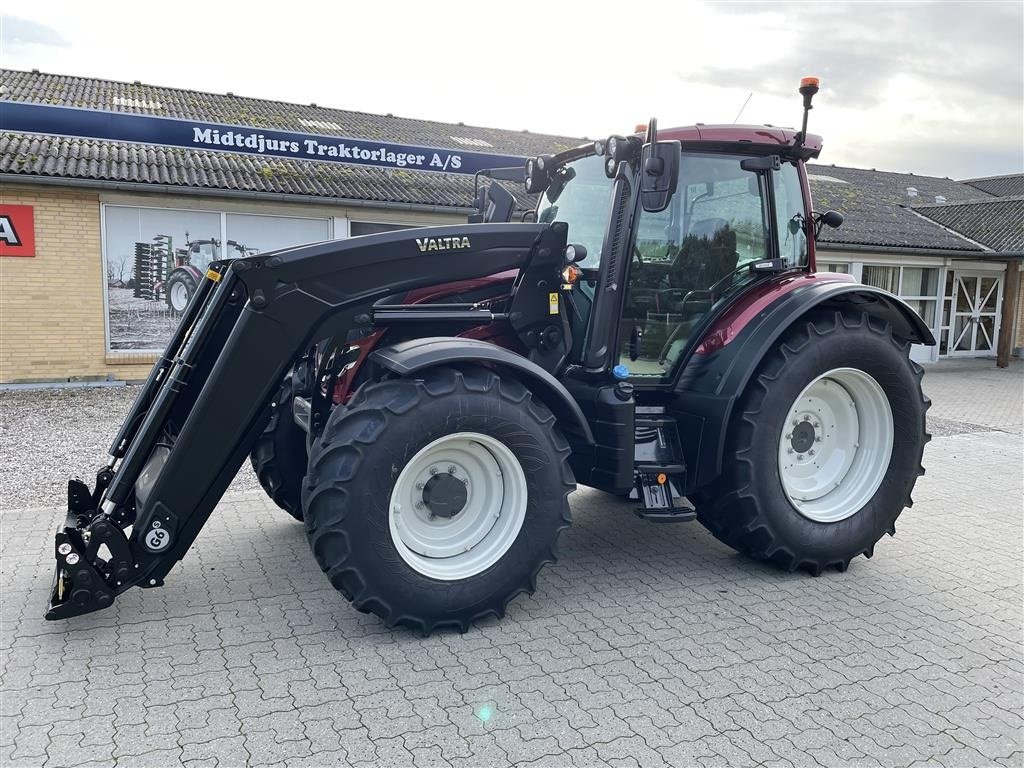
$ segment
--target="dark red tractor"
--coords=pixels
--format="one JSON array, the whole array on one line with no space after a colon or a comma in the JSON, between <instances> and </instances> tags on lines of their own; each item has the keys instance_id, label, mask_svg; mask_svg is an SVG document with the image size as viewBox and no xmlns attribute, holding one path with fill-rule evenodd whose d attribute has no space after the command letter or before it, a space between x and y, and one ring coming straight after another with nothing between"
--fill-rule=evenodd
<instances>
[{"instance_id":1,"label":"dark red tractor","mask_svg":"<svg viewBox=\"0 0 1024 768\"><path fill-rule=\"evenodd\" d=\"M186 248L177 252L174 257L173 267L168 274L165 282L157 287L164 294L169 309L175 316L183 313L212 262L220 259L220 241L216 239L187 240L188 236L186 232ZM237 258L252 255L259 252L233 240L227 240L227 253L222 258Z\"/></svg>"},{"instance_id":2,"label":"dark red tractor","mask_svg":"<svg viewBox=\"0 0 1024 768\"><path fill-rule=\"evenodd\" d=\"M158 587L192 543L247 456L272 500L305 524L314 556L334 586L359 609L425 632L503 613L513 596L533 590L541 566L555 559L558 533L571 522L567 498L578 483L635 500L636 514L655 522L697 520L731 548L790 570L841 569L872 550L910 501L927 437L920 368L908 358L911 344L934 344L926 324L897 297L839 274L814 272L817 229L842 223L840 214L813 212L804 163L820 154L820 138L806 134L806 113L818 83L804 81L804 130L708 125L620 136L526 162L526 191L540 196L533 222L509 223L508 192L491 182L474 224L395 231L212 263L112 446L94 488L70 481L68 518L56 537L57 571L46 617L54 620L103 608L130 586Z\"/></svg>"}]
</instances>

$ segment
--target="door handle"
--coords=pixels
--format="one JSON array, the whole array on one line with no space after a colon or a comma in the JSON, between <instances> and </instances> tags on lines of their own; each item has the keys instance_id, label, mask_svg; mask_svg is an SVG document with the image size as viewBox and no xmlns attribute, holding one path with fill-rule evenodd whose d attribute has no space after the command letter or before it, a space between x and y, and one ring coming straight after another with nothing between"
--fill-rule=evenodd
<instances>
[{"instance_id":1,"label":"door handle","mask_svg":"<svg viewBox=\"0 0 1024 768\"><path fill-rule=\"evenodd\" d=\"M629 343L629 353L631 361L636 361L640 354L640 349L643 336L643 330L640 326L635 325L632 330Z\"/></svg>"}]
</instances>

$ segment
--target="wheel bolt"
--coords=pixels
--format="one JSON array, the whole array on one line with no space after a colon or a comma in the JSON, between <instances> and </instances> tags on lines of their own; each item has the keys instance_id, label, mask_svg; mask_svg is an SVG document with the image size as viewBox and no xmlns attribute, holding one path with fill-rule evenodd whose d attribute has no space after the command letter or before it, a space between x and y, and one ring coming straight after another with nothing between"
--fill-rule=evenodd
<instances>
[{"instance_id":1,"label":"wheel bolt","mask_svg":"<svg viewBox=\"0 0 1024 768\"><path fill-rule=\"evenodd\" d=\"M449 465L448 469L448 473L453 475L454 473L455 475L456 469L457 469L455 465Z\"/></svg>"},{"instance_id":2,"label":"wheel bolt","mask_svg":"<svg viewBox=\"0 0 1024 768\"><path fill-rule=\"evenodd\" d=\"M802 460L804 459L804 455L802 454L798 454L797 457L798 460Z\"/></svg>"},{"instance_id":3,"label":"wheel bolt","mask_svg":"<svg viewBox=\"0 0 1024 768\"><path fill-rule=\"evenodd\" d=\"M424 505L422 501L418 501L417 503L416 501L415 508L417 509L421 509L425 506Z\"/></svg>"},{"instance_id":4,"label":"wheel bolt","mask_svg":"<svg viewBox=\"0 0 1024 768\"><path fill-rule=\"evenodd\" d=\"M436 467L431 467L429 471L430 475L437 475L438 471Z\"/></svg>"},{"instance_id":5,"label":"wheel bolt","mask_svg":"<svg viewBox=\"0 0 1024 768\"><path fill-rule=\"evenodd\" d=\"M810 449L808 452L808 454L809 456L813 456L815 453L814 449Z\"/></svg>"},{"instance_id":6,"label":"wheel bolt","mask_svg":"<svg viewBox=\"0 0 1024 768\"><path fill-rule=\"evenodd\" d=\"M791 439L792 437L792 433L789 433L785 434L785 439Z\"/></svg>"},{"instance_id":7,"label":"wheel bolt","mask_svg":"<svg viewBox=\"0 0 1024 768\"><path fill-rule=\"evenodd\" d=\"M794 453L794 449L790 447L786 449L788 454L792 454Z\"/></svg>"},{"instance_id":8,"label":"wheel bolt","mask_svg":"<svg viewBox=\"0 0 1024 768\"><path fill-rule=\"evenodd\" d=\"M816 422L815 421L812 425L814 429L819 429L820 427L820 423Z\"/></svg>"},{"instance_id":9,"label":"wheel bolt","mask_svg":"<svg viewBox=\"0 0 1024 768\"><path fill-rule=\"evenodd\" d=\"M424 488L424 483L420 482L418 482L414 485L417 490L423 490Z\"/></svg>"},{"instance_id":10,"label":"wheel bolt","mask_svg":"<svg viewBox=\"0 0 1024 768\"><path fill-rule=\"evenodd\" d=\"M818 437L815 437L815 442L822 442L822 438L820 436L816 436Z\"/></svg>"}]
</instances>

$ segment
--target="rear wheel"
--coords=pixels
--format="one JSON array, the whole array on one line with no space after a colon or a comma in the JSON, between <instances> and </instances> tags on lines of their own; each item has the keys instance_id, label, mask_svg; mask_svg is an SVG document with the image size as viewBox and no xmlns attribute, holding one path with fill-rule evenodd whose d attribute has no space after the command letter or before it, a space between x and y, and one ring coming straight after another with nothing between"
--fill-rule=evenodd
<instances>
[{"instance_id":1,"label":"rear wheel","mask_svg":"<svg viewBox=\"0 0 1024 768\"><path fill-rule=\"evenodd\" d=\"M172 313L179 315L183 313L196 290L197 284L192 274L182 269L173 272L168 279L165 287L167 304Z\"/></svg>"},{"instance_id":2,"label":"rear wheel","mask_svg":"<svg viewBox=\"0 0 1024 768\"><path fill-rule=\"evenodd\" d=\"M871 557L875 543L886 533L895 534L895 519L912 503L911 492L917 479L924 471L921 460L926 441L925 413L930 403L921 391L922 368L908 358L909 344L894 337L888 324L867 315L821 312L804 319L767 355L742 398L729 429L721 479L698 495L698 519L720 540L747 555L771 561L791 571L801 568L816 574L829 566L844 571L852 558L862 554Z\"/></svg>"},{"instance_id":3,"label":"rear wheel","mask_svg":"<svg viewBox=\"0 0 1024 768\"><path fill-rule=\"evenodd\" d=\"M402 624L426 633L445 625L465 631L473 620L489 615L502 616L509 601L521 592L533 593L539 569L556 559L558 533L570 523L567 495L576 487L567 460L570 448L555 426L555 417L518 382L482 369L458 370L439 367L414 380L391 380L363 386L347 408L332 411L321 438L313 447L303 495L306 525L313 553L334 586L360 610L380 615L389 626Z\"/></svg>"}]
</instances>

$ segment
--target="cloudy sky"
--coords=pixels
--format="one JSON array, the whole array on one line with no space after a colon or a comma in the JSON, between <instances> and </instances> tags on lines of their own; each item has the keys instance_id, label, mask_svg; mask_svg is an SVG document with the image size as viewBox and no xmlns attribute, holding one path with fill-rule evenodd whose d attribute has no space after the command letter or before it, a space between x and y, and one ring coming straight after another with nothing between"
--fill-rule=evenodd
<instances>
[{"instance_id":1,"label":"cloudy sky","mask_svg":"<svg viewBox=\"0 0 1024 768\"><path fill-rule=\"evenodd\" d=\"M1024 2L802 3L578 3L526 0L507 3L475 2L280 3L178 2L167 4L46 1L0 15L0 61L4 67L125 80L455 122L590 137L628 131L654 114L662 125L733 122L751 93L739 122L796 125L801 111L796 86L801 75L818 74L824 84L811 117L811 130L825 136L822 162L961 178L1024 171Z\"/></svg>"}]
</instances>

